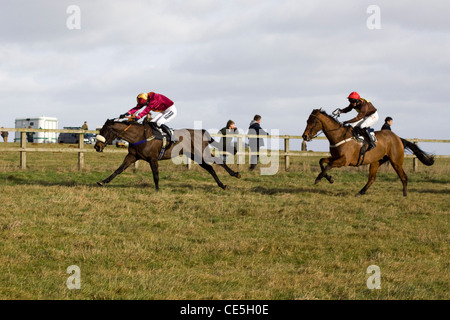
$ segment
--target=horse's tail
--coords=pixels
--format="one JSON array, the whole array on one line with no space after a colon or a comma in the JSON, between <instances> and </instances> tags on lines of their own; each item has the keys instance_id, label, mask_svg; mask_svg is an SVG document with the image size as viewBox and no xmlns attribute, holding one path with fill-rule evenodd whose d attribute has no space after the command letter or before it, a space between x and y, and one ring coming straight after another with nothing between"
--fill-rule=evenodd
<instances>
[{"instance_id":1,"label":"horse's tail","mask_svg":"<svg viewBox=\"0 0 450 320\"><path fill-rule=\"evenodd\" d=\"M415 144L402 138L400 138L404 146L404 148L414 153L419 160L424 164L428 166L430 166L434 164L435 159L434 155L426 153L426 152L422 150Z\"/></svg>"},{"instance_id":2,"label":"horse's tail","mask_svg":"<svg viewBox=\"0 0 450 320\"><path fill-rule=\"evenodd\" d=\"M221 149L221 144L219 142L215 141L215 139L211 137L211 136L207 130L203 129L202 128L204 140L208 141L209 144L216 148Z\"/></svg>"}]
</instances>

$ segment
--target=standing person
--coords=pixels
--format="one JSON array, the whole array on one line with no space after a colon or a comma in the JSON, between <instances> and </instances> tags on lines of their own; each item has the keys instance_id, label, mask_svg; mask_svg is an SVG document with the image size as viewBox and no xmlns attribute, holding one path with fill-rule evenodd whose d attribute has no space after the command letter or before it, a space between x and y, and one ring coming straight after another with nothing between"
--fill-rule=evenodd
<instances>
[{"instance_id":1,"label":"standing person","mask_svg":"<svg viewBox=\"0 0 450 320\"><path fill-rule=\"evenodd\" d=\"M84 124L83 124L81 129L84 130L88 130L87 120L86 122L85 120Z\"/></svg>"},{"instance_id":2,"label":"standing person","mask_svg":"<svg viewBox=\"0 0 450 320\"><path fill-rule=\"evenodd\" d=\"M261 122L261 116L259 115L255 115L253 120L250 123L248 135L261 135L263 134L268 135L268 133L264 130L262 128L260 124ZM253 152L259 152L260 148L260 147L264 146L264 142L263 138L249 138L249 143L250 151ZM253 170L256 166L258 162L259 156L260 155L251 155L250 160L250 170Z\"/></svg>"},{"instance_id":3,"label":"standing person","mask_svg":"<svg viewBox=\"0 0 450 320\"><path fill-rule=\"evenodd\" d=\"M9 133L6 131L1 131L1 135L4 141L4 142L8 142L7 139L8 141L8 137ZM2 130L4 127L1 127Z\"/></svg>"},{"instance_id":4,"label":"standing person","mask_svg":"<svg viewBox=\"0 0 450 320\"><path fill-rule=\"evenodd\" d=\"M157 128L161 131L167 133L171 141L176 142L172 132L166 124L175 118L177 114L177 110L174 104L174 102L165 96L154 92L150 92L148 93L142 93L137 96L137 104L134 108L130 109L127 113L120 115L121 120L122 119L135 113L141 108L145 107L136 117L137 121L138 120L144 117L151 111L159 112L160 113L149 122L156 124Z\"/></svg>"},{"instance_id":5,"label":"standing person","mask_svg":"<svg viewBox=\"0 0 450 320\"><path fill-rule=\"evenodd\" d=\"M237 149L232 143L233 138L227 137L222 137L219 143L220 143L222 147L221 151L225 151L234 155L236 154L237 150ZM218 133L223 135L238 134L238 130L235 125L234 121L230 120L227 121L226 127L222 128ZM227 154L223 154L223 161L226 162L227 156Z\"/></svg>"},{"instance_id":6,"label":"standing person","mask_svg":"<svg viewBox=\"0 0 450 320\"><path fill-rule=\"evenodd\" d=\"M339 109L339 113L347 113L354 109L358 112L358 115L354 118L343 123L344 125L349 124L355 129L359 130L369 141L368 151L375 147L376 138L372 128L371 130L369 126L372 126L378 121L379 117L377 110L370 101L360 97L360 95L356 92L352 92L348 97L349 102L350 102L349 106L343 109Z\"/></svg>"},{"instance_id":7,"label":"standing person","mask_svg":"<svg viewBox=\"0 0 450 320\"><path fill-rule=\"evenodd\" d=\"M391 126L393 122L393 119L390 117L386 117L385 122L382 127L381 130L390 130L391 132Z\"/></svg>"},{"instance_id":8,"label":"standing person","mask_svg":"<svg viewBox=\"0 0 450 320\"><path fill-rule=\"evenodd\" d=\"M33 138L34 132L27 132L26 134L27 138L27 142L28 142L32 143L33 142ZM28 129L32 129L32 126L29 126Z\"/></svg>"}]
</instances>

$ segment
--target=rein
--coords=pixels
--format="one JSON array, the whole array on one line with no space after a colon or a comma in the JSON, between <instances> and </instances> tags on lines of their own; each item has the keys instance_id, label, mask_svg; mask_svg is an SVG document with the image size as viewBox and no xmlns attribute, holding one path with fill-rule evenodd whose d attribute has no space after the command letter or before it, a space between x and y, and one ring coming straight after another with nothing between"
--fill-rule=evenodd
<instances>
[{"instance_id":1,"label":"rein","mask_svg":"<svg viewBox=\"0 0 450 320\"><path fill-rule=\"evenodd\" d=\"M323 129L317 132L315 136L310 139L313 139L320 135L323 130L324 133L329 132L331 132L339 130L342 126L342 124L339 124L339 127L335 129L333 129L325 130ZM316 122L315 120L314 125L313 129L315 128L319 121L319 117L315 115L310 115L316 118Z\"/></svg>"},{"instance_id":2,"label":"rein","mask_svg":"<svg viewBox=\"0 0 450 320\"><path fill-rule=\"evenodd\" d=\"M334 129L325 130L323 129L317 132L315 136L311 138L311 140L315 138L321 134L321 132L327 133L330 132L336 131L342 128L342 124L338 121L339 123L339 127ZM354 139L351 136L350 138L342 140L334 145L330 145L330 148L336 148L343 144L344 144ZM309 131L311 132L313 128L314 129L320 120L318 116L316 115L311 114L311 116L315 117L316 119L314 123L314 127ZM344 135L344 138L347 133L349 129L348 127ZM337 121L334 117L332 118Z\"/></svg>"},{"instance_id":3,"label":"rein","mask_svg":"<svg viewBox=\"0 0 450 320\"><path fill-rule=\"evenodd\" d=\"M106 144L107 144L111 143L114 138L111 138L107 140L101 135L97 135L96 139ZM118 133L116 138L124 139L120 136L129 129L132 125L133 124L129 124L124 130ZM108 128L109 131L113 131L113 129L112 128ZM113 120L115 120L114 118Z\"/></svg>"}]
</instances>

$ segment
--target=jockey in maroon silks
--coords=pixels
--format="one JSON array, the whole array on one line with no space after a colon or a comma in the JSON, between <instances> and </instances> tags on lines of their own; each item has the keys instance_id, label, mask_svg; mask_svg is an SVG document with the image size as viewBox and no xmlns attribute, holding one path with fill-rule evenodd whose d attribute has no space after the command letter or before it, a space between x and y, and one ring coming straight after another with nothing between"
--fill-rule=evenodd
<instances>
[{"instance_id":1,"label":"jockey in maroon silks","mask_svg":"<svg viewBox=\"0 0 450 320\"><path fill-rule=\"evenodd\" d=\"M137 105L126 113L119 116L119 118L123 118L134 114L141 108L145 107L136 117L137 120L139 120L146 116L150 111L158 112L159 114L153 118L152 118L150 122L155 123L157 127L161 129L169 135L170 140L175 142L175 140L172 131L165 125L171 120L177 116L177 110L173 101L161 94L159 94L152 92L147 93L142 93L137 96Z\"/></svg>"}]
</instances>

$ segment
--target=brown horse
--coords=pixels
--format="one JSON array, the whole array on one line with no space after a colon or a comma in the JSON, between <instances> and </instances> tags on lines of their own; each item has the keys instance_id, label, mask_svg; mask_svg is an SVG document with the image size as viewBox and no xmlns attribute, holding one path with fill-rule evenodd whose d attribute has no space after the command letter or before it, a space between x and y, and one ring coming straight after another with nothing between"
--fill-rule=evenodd
<instances>
[{"instance_id":1,"label":"brown horse","mask_svg":"<svg viewBox=\"0 0 450 320\"><path fill-rule=\"evenodd\" d=\"M208 146L211 144L217 147L217 143L209 134L206 130L194 130L190 129L174 130L174 135L179 141L167 147L164 154L161 153L163 143L162 139L157 139L153 132L152 127L148 124L142 124L126 122L118 122L113 120L107 120L101 129L94 147L97 152L102 152L106 145L111 143L116 138L121 138L129 143L128 153L120 167L111 175L102 181L97 182L98 185L103 186L108 183L132 164L139 160L144 160L149 162L153 176L156 190L159 190L159 176L158 161L171 159L184 154L196 162L213 176L218 185L223 189L227 189L227 186L220 181L213 167L208 163L215 163L219 164L232 176L237 178L241 177L239 173L232 170L219 158L212 156Z\"/></svg>"},{"instance_id":2,"label":"brown horse","mask_svg":"<svg viewBox=\"0 0 450 320\"><path fill-rule=\"evenodd\" d=\"M302 136L305 141L310 141L322 131L323 131L330 144L330 149L331 157L320 159L319 163L321 168L321 172L316 179L315 184L319 183L324 176L330 183L334 182L333 178L326 173L331 169L346 166L354 166L370 164L369 177L367 184L363 187L357 195L363 195L376 179L376 175L379 168L385 162L389 161L401 180L403 185L403 195L407 196L407 177L403 169L404 155L405 148L413 152L421 162L430 167L434 162L434 157L424 152L413 143L399 137L390 130L384 130L375 132L377 140L377 146L366 153L363 162L361 162L360 152L362 143L353 138L353 129L349 126L342 126L342 124L324 111L317 109L312 111L311 115L307 121L307 126Z\"/></svg>"}]
</instances>

